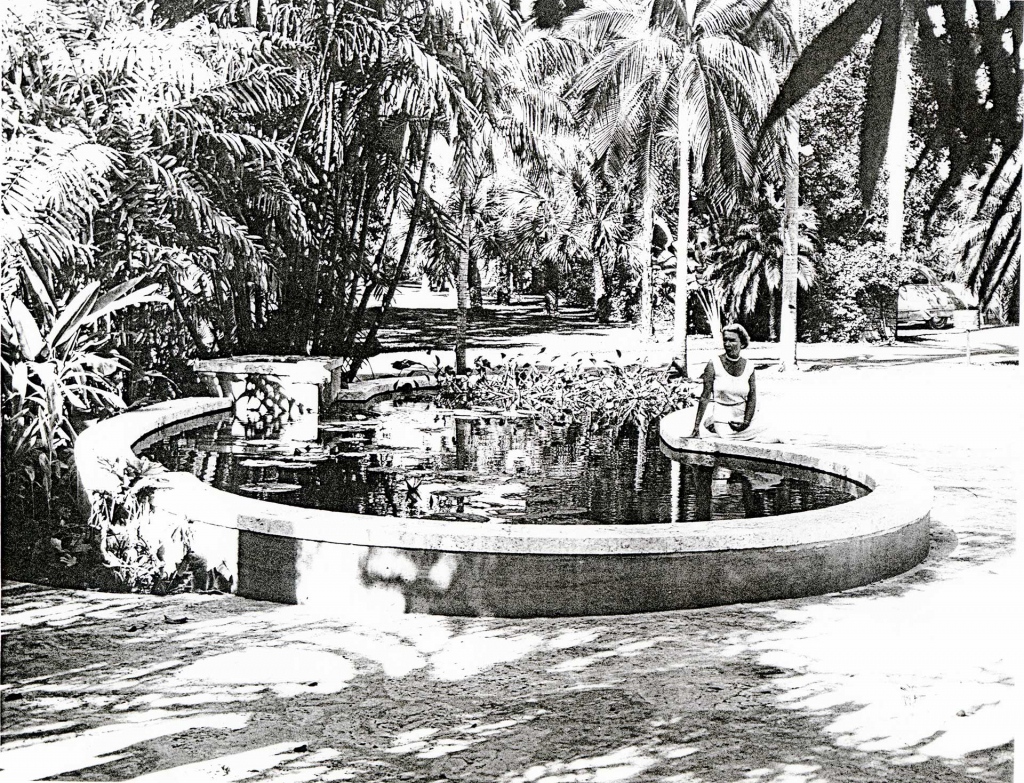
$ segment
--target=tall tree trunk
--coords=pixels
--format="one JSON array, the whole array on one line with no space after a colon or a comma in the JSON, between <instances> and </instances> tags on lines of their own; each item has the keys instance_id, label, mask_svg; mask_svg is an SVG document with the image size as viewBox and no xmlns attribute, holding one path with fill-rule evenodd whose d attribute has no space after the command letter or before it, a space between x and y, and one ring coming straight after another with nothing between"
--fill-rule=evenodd
<instances>
[{"instance_id":1,"label":"tall tree trunk","mask_svg":"<svg viewBox=\"0 0 1024 783\"><path fill-rule=\"evenodd\" d=\"M432 116L428 123L424 138L423 150L413 207L410 216L407 231L400 256L393 276L383 297L380 310L364 340L364 353L370 349L378 331L385 321L399 283L404 273L411 255L419 219L422 213L426 190L426 181L429 168L431 147L435 131L435 118ZM392 218L389 216L386 230L375 263L375 268L382 268ZM360 324L369 299L369 287L367 287L356 316L356 325ZM346 350L350 350L357 330L355 325L344 345ZM353 379L359 365L358 361L350 370ZM351 299L347 310L351 313Z\"/></svg>"},{"instance_id":2,"label":"tall tree trunk","mask_svg":"<svg viewBox=\"0 0 1024 783\"><path fill-rule=\"evenodd\" d=\"M777 296L776 292L769 289L768 308L769 334L769 341L774 342L778 339L777 323L778 319L778 309Z\"/></svg>"},{"instance_id":3,"label":"tall tree trunk","mask_svg":"<svg viewBox=\"0 0 1024 783\"><path fill-rule=\"evenodd\" d=\"M886 166L888 171L887 196L887 217L885 241L885 250L891 255L901 259L905 218L904 207L906 179L906 165L909 142L909 125L911 101L911 54L915 41L917 28L915 19L909 8L905 7L902 16L895 88L887 142ZM887 328L884 336L894 342L898 337L898 287L895 306L897 312L893 320L893 332L890 339Z\"/></svg>"},{"instance_id":4,"label":"tall tree trunk","mask_svg":"<svg viewBox=\"0 0 1024 783\"><path fill-rule=\"evenodd\" d=\"M498 277L496 295L496 305L511 305L512 281L512 272L511 265L506 258L500 258L498 262Z\"/></svg>"},{"instance_id":5,"label":"tall tree trunk","mask_svg":"<svg viewBox=\"0 0 1024 783\"><path fill-rule=\"evenodd\" d=\"M647 340L653 337L653 280L651 247L653 236L654 189L653 178L649 176L644 184L640 236L638 242L638 248L640 267L640 297L639 328L641 340Z\"/></svg>"},{"instance_id":6,"label":"tall tree trunk","mask_svg":"<svg viewBox=\"0 0 1024 783\"><path fill-rule=\"evenodd\" d=\"M456 357L456 374L465 374L468 368L466 356L468 332L469 284L469 261L472 224L471 208L473 192L469 185L463 185L461 192L460 217L462 246L459 254L456 284L457 294L457 322L455 351Z\"/></svg>"},{"instance_id":7,"label":"tall tree trunk","mask_svg":"<svg viewBox=\"0 0 1024 783\"><path fill-rule=\"evenodd\" d=\"M604 274L599 253L594 253L593 258L593 307L596 314L600 313L601 301L605 295Z\"/></svg>"},{"instance_id":8,"label":"tall tree trunk","mask_svg":"<svg viewBox=\"0 0 1024 783\"><path fill-rule=\"evenodd\" d=\"M886 165L888 172L887 201L887 217L885 247L887 252L898 257L901 253L904 228L904 202L906 179L906 165L909 142L909 125L911 101L911 52L913 48L917 29L914 15L905 7L901 26L899 55L897 65L896 84L888 135Z\"/></svg>"},{"instance_id":9,"label":"tall tree trunk","mask_svg":"<svg viewBox=\"0 0 1024 783\"><path fill-rule=\"evenodd\" d=\"M688 297L688 248L690 183L689 160L690 145L689 134L689 120L684 91L680 89L678 109L679 189L678 223L676 245L676 271L674 325L673 338L677 347L682 346L682 355L679 362L681 366L683 378L688 378L688 328L687 319Z\"/></svg>"},{"instance_id":10,"label":"tall tree trunk","mask_svg":"<svg viewBox=\"0 0 1024 783\"><path fill-rule=\"evenodd\" d=\"M559 313L560 282L560 270L557 261L549 260L544 263L545 310L547 315L556 317Z\"/></svg>"},{"instance_id":11,"label":"tall tree trunk","mask_svg":"<svg viewBox=\"0 0 1024 783\"><path fill-rule=\"evenodd\" d=\"M470 300L470 307L472 311L477 312L483 309L483 302L482 279L477 259L471 255L470 259L468 276Z\"/></svg>"},{"instance_id":12,"label":"tall tree trunk","mask_svg":"<svg viewBox=\"0 0 1024 783\"><path fill-rule=\"evenodd\" d=\"M783 222L783 255L781 283L780 370L797 366L797 308L799 261L799 176L800 170L799 147L800 128L799 109L794 106L789 113L786 134L787 150L785 166L785 200ZM799 41L800 17L800 0L790 0L791 24ZM775 293L770 291L774 309Z\"/></svg>"}]
</instances>

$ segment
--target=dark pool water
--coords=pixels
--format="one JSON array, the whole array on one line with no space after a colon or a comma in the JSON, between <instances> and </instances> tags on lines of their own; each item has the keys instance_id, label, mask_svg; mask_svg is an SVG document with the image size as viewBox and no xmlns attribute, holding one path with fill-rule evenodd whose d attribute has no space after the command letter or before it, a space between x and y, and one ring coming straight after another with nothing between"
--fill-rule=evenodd
<instances>
[{"instance_id":1,"label":"dark pool water","mask_svg":"<svg viewBox=\"0 0 1024 783\"><path fill-rule=\"evenodd\" d=\"M641 432L635 425L593 432L578 426L546 426L533 420L495 412L444 410L425 397L356 406L321 422L316 442L288 441L277 438L246 439L229 414L146 447L141 453L173 470L189 471L222 490L290 505L356 513L488 522L569 524L650 523L715 520L777 515L841 504L867 494L866 488L835 476L761 461L687 454L671 459L661 451L656 421Z\"/></svg>"}]
</instances>

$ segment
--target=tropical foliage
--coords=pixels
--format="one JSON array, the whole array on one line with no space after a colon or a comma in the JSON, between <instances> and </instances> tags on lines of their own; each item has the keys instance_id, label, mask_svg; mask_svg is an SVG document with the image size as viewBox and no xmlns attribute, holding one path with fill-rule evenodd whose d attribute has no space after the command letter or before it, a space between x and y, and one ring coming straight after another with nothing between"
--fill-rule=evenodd
<instances>
[{"instance_id":1,"label":"tropical foliage","mask_svg":"<svg viewBox=\"0 0 1024 783\"><path fill-rule=\"evenodd\" d=\"M648 424L667 412L692 405L697 386L669 380L663 372L636 362L617 362L591 357L571 357L563 365L551 366L521 357L510 357L496 365L479 358L471 375L458 375L450 368L442 368L439 374L442 389L440 401L442 405L510 411L533 417L551 425L582 424L592 428L636 424L645 431ZM553 355L551 362L557 362L558 357Z\"/></svg>"},{"instance_id":2,"label":"tropical foliage","mask_svg":"<svg viewBox=\"0 0 1024 783\"><path fill-rule=\"evenodd\" d=\"M640 331L646 336L653 332L653 281L649 254L654 228L656 161L666 153L663 137L674 137L679 186L678 197L676 300L676 339L684 340L686 333L687 274L686 265L691 182L707 198L729 208L757 174L779 176L778 144L764 144L757 173L749 130L760 124L776 91L775 62L787 59L793 42L786 17L770 2L718 2L686 4L653 0L637 5L601 0L567 20L565 28L588 49L597 53L573 81L572 94L578 99L580 115L591 131L595 153L616 171L627 171L637 183L641 201L637 252L640 256Z\"/></svg>"},{"instance_id":3,"label":"tropical foliage","mask_svg":"<svg viewBox=\"0 0 1024 783\"><path fill-rule=\"evenodd\" d=\"M912 171L927 170L927 161L939 161L944 172L933 192L924 218L925 224L970 178L980 182L972 220L987 219L988 227L980 244L963 243L961 261L983 306L989 303L1002 283L1019 292L1019 243L1015 242L1014 219L1019 228L1020 144L1021 140L1020 101L1024 80L1020 57L1024 4L968 3L959 0L882 2L878 0L854 0L806 46L786 79L763 126L768 128L821 82L878 23L870 56L860 131L858 184L865 209L872 202L885 154L892 108L896 95L896 62L899 56L900 29L906 22L917 25L918 46L913 63L934 110L929 126L923 129L920 152Z\"/></svg>"},{"instance_id":4,"label":"tropical foliage","mask_svg":"<svg viewBox=\"0 0 1024 783\"><path fill-rule=\"evenodd\" d=\"M31 534L61 563L92 534L53 534L72 514L71 445L81 426L126 406L191 391L191 358L250 353L340 356L350 380L379 346L400 285L419 273L458 290L453 378L480 375L480 390L495 404L601 409L616 394L633 401L637 421L678 400L638 368L585 367L556 372L518 364L472 370L466 363L469 324L490 286L504 305L526 290L542 295L552 318L565 303L590 308L599 320L634 320L645 338L670 319L684 351L693 313L715 332L723 318L744 320L760 337L776 335L785 217L800 222L801 334L806 339L855 339L867 330L886 334L905 265L881 250L879 190L903 30L916 26L905 242L908 258L923 258L969 284L982 301L1019 318L1021 30L1024 4L926 0L836 0L809 21L800 58L784 5L765 0L597 0L536 3L532 22L506 0L194 0L137 4L126 0L11 0L2 11L2 154L0 158L0 247L5 509L41 523ZM784 140L795 105L803 109L802 211L783 201L785 171L798 163ZM117 534L109 539L149 568L152 555Z\"/></svg>"}]
</instances>

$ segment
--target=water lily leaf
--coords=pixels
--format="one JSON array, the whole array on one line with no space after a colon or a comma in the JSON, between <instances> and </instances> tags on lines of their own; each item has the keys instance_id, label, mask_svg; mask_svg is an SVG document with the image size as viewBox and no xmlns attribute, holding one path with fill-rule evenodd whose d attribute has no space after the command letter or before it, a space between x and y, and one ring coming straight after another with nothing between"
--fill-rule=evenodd
<instances>
[{"instance_id":1,"label":"water lily leaf","mask_svg":"<svg viewBox=\"0 0 1024 783\"><path fill-rule=\"evenodd\" d=\"M442 497L459 498L464 498L473 497L483 494L479 491L463 488L454 488L450 489L433 490L430 494Z\"/></svg>"},{"instance_id":2,"label":"water lily leaf","mask_svg":"<svg viewBox=\"0 0 1024 783\"><path fill-rule=\"evenodd\" d=\"M488 522L491 521L489 517L482 515L465 512L452 512L448 513L442 512L431 514L425 518L442 521Z\"/></svg>"},{"instance_id":3,"label":"water lily leaf","mask_svg":"<svg viewBox=\"0 0 1024 783\"><path fill-rule=\"evenodd\" d=\"M239 490L244 492L262 494L262 493L277 494L294 492L302 489L301 484L294 484L278 482L261 482L263 483L247 484L238 487Z\"/></svg>"},{"instance_id":4,"label":"water lily leaf","mask_svg":"<svg viewBox=\"0 0 1024 783\"><path fill-rule=\"evenodd\" d=\"M238 464L243 467L256 468L263 468L274 467L281 463L275 460L271 460L255 458L242 459Z\"/></svg>"},{"instance_id":5,"label":"water lily leaf","mask_svg":"<svg viewBox=\"0 0 1024 783\"><path fill-rule=\"evenodd\" d=\"M442 470L438 471L438 475L443 477L450 478L463 479L476 477L476 472L465 470L451 469L449 470Z\"/></svg>"}]
</instances>

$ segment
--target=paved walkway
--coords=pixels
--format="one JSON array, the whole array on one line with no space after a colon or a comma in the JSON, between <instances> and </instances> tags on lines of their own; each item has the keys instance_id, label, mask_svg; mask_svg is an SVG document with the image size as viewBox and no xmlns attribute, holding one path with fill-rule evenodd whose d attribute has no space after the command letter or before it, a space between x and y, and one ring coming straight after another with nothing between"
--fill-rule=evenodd
<instances>
[{"instance_id":1,"label":"paved walkway","mask_svg":"<svg viewBox=\"0 0 1024 783\"><path fill-rule=\"evenodd\" d=\"M928 333L912 344L892 347L801 346L804 372L782 374L762 368L758 382L765 401L798 443L868 453L922 471L936 486L932 553L921 566L895 579L840 594L799 600L625 617L527 620L345 617L221 596L127 597L6 583L3 592L2 780L71 779L353 781L641 781L774 783L1005 780L1012 779L1012 680L1021 610L1013 549L1019 476L1020 377L1014 329L975 334L973 364L965 363L960 334ZM573 336L573 352L593 340L604 352L636 347L628 332ZM517 350L566 349L565 342L525 333ZM774 346L754 345L750 355L770 365ZM712 349L695 339L695 368ZM652 362L671 354L671 345L654 348Z\"/></svg>"}]
</instances>

